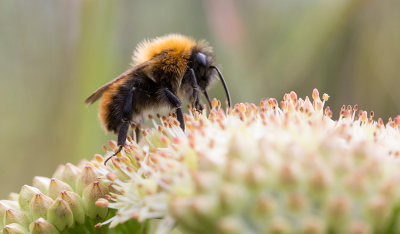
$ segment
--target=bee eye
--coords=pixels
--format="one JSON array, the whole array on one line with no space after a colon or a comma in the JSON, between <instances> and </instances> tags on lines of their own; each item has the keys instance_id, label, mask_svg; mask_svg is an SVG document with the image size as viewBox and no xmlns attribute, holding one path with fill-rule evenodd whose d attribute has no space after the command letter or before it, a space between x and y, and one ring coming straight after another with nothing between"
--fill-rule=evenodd
<instances>
[{"instance_id":1,"label":"bee eye","mask_svg":"<svg viewBox=\"0 0 400 234\"><path fill-rule=\"evenodd\" d=\"M197 53L195 59L196 63L197 63L202 66L206 66L206 56L202 53Z\"/></svg>"}]
</instances>

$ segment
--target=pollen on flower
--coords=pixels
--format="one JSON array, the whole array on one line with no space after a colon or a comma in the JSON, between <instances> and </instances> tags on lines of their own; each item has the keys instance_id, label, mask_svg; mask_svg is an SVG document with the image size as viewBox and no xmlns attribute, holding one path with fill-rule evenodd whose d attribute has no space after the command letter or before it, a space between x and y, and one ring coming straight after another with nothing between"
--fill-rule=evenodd
<instances>
[{"instance_id":1,"label":"pollen on flower","mask_svg":"<svg viewBox=\"0 0 400 234\"><path fill-rule=\"evenodd\" d=\"M95 203L95 205L101 208L103 208L108 207L109 203L108 200L107 200L103 198L99 198Z\"/></svg>"},{"instance_id":2,"label":"pollen on flower","mask_svg":"<svg viewBox=\"0 0 400 234\"><path fill-rule=\"evenodd\" d=\"M325 93L323 95L323 99L324 101L328 101L329 97L329 95Z\"/></svg>"}]
</instances>

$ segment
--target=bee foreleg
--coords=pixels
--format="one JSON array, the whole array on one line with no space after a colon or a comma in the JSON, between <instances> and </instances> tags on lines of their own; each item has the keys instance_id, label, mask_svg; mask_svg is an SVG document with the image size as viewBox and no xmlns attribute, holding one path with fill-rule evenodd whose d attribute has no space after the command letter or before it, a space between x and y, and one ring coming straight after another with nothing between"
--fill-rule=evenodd
<instances>
[{"instance_id":1,"label":"bee foreleg","mask_svg":"<svg viewBox=\"0 0 400 234\"><path fill-rule=\"evenodd\" d=\"M181 102L176 95L171 92L168 88L165 88L164 91L168 101L172 106L173 107L177 108L176 111L177 120L178 120L183 131L184 129L185 131L185 126L184 122L183 113L181 107L182 103Z\"/></svg>"},{"instance_id":2,"label":"bee foreleg","mask_svg":"<svg viewBox=\"0 0 400 234\"><path fill-rule=\"evenodd\" d=\"M194 100L192 104L197 110L202 111L203 107L203 106L200 99L199 88L197 81L197 79L194 71L191 67L190 70L191 74L190 78L190 82L191 86L193 89L193 100Z\"/></svg>"},{"instance_id":3,"label":"bee foreleg","mask_svg":"<svg viewBox=\"0 0 400 234\"><path fill-rule=\"evenodd\" d=\"M104 165L106 165L106 164L111 158L119 153L120 153L123 148L126 138L129 127L129 122L124 122L120 127L118 135L118 146L119 146L118 150L114 152L114 154L109 157L104 161Z\"/></svg>"},{"instance_id":4,"label":"bee foreleg","mask_svg":"<svg viewBox=\"0 0 400 234\"><path fill-rule=\"evenodd\" d=\"M208 93L207 90L203 90L203 93L205 96L210 108L211 111L212 107L212 106L210 98Z\"/></svg>"}]
</instances>

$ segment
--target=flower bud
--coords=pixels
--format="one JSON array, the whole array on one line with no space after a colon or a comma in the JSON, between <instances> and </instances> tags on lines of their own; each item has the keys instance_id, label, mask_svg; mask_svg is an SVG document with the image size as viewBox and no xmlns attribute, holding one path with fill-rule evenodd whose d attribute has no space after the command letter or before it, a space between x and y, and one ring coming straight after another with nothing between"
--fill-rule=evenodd
<instances>
[{"instance_id":1,"label":"flower bud","mask_svg":"<svg viewBox=\"0 0 400 234\"><path fill-rule=\"evenodd\" d=\"M247 232L246 231L245 226L242 222L242 220L238 217L223 217L218 221L217 226L218 233L225 234L232 234L249 233Z\"/></svg>"},{"instance_id":2,"label":"flower bud","mask_svg":"<svg viewBox=\"0 0 400 234\"><path fill-rule=\"evenodd\" d=\"M327 211L327 215L329 222L331 226L335 231L339 232L343 232L343 229L347 224L349 220L349 216L351 211L351 205L350 201L347 197L343 196L336 196L331 199L328 204Z\"/></svg>"},{"instance_id":3,"label":"flower bud","mask_svg":"<svg viewBox=\"0 0 400 234\"><path fill-rule=\"evenodd\" d=\"M346 230L346 233L355 234L368 234L373 233L371 229L371 225L370 223L366 223L358 221L351 223L348 228L350 230ZM394 232L397 233L399 232Z\"/></svg>"},{"instance_id":4,"label":"flower bud","mask_svg":"<svg viewBox=\"0 0 400 234\"><path fill-rule=\"evenodd\" d=\"M85 215L80 196L76 193L71 191L64 191L60 193L59 198L60 198L67 202L73 214L74 219L76 223L83 224L85 221Z\"/></svg>"},{"instance_id":5,"label":"flower bud","mask_svg":"<svg viewBox=\"0 0 400 234\"><path fill-rule=\"evenodd\" d=\"M0 228L4 226L4 223L3 223L6 210L11 209L19 209L19 206L17 201L5 200L1 200L0 203Z\"/></svg>"},{"instance_id":6,"label":"flower bud","mask_svg":"<svg viewBox=\"0 0 400 234\"><path fill-rule=\"evenodd\" d=\"M18 199L21 210L28 211L29 209L29 205L32 198L35 194L41 193L40 190L34 187L26 185L24 185L21 189L20 193L19 194L19 199Z\"/></svg>"},{"instance_id":7,"label":"flower bud","mask_svg":"<svg viewBox=\"0 0 400 234\"><path fill-rule=\"evenodd\" d=\"M292 193L294 194L290 194L287 198L286 205L288 210L294 213L300 212L305 208L307 199L302 195L299 193Z\"/></svg>"},{"instance_id":8,"label":"flower bud","mask_svg":"<svg viewBox=\"0 0 400 234\"><path fill-rule=\"evenodd\" d=\"M16 193L13 192L9 194L8 199L8 200L17 201L18 201L19 197L19 195L20 194Z\"/></svg>"},{"instance_id":9,"label":"flower bud","mask_svg":"<svg viewBox=\"0 0 400 234\"><path fill-rule=\"evenodd\" d=\"M33 187L39 188L42 193L47 195L48 193L50 182L50 178L38 176L35 176L33 179Z\"/></svg>"},{"instance_id":10,"label":"flower bud","mask_svg":"<svg viewBox=\"0 0 400 234\"><path fill-rule=\"evenodd\" d=\"M62 174L61 175L62 180L70 185L71 187L76 189L76 182L77 178L81 172L81 169L77 167L70 163L66 163L65 167Z\"/></svg>"},{"instance_id":11,"label":"flower bud","mask_svg":"<svg viewBox=\"0 0 400 234\"><path fill-rule=\"evenodd\" d=\"M183 225L187 226L191 226L197 223L196 219L193 217L193 213L189 210L189 207L190 203L189 198L184 198L176 196L172 197L170 202L169 205L169 210L174 218L175 219L180 221Z\"/></svg>"},{"instance_id":12,"label":"flower bud","mask_svg":"<svg viewBox=\"0 0 400 234\"><path fill-rule=\"evenodd\" d=\"M278 218L275 218L270 224L267 231L263 233L280 234L293 233L293 231L289 223L283 218Z\"/></svg>"},{"instance_id":13,"label":"flower bud","mask_svg":"<svg viewBox=\"0 0 400 234\"><path fill-rule=\"evenodd\" d=\"M60 179L61 181L62 177L62 174L64 170L65 166L63 165L59 165L53 175L52 178Z\"/></svg>"},{"instance_id":14,"label":"flower bud","mask_svg":"<svg viewBox=\"0 0 400 234\"><path fill-rule=\"evenodd\" d=\"M29 222L28 218L23 211L21 211L17 209L7 209L5 212L3 222L4 220L4 225L7 225L12 223L16 223L20 224L24 226L27 226Z\"/></svg>"},{"instance_id":15,"label":"flower bud","mask_svg":"<svg viewBox=\"0 0 400 234\"><path fill-rule=\"evenodd\" d=\"M51 234L57 234L60 232L56 229L57 228L43 218L40 218L33 222L29 225L29 229L31 234L44 234L42 233Z\"/></svg>"},{"instance_id":16,"label":"flower bud","mask_svg":"<svg viewBox=\"0 0 400 234\"><path fill-rule=\"evenodd\" d=\"M106 217L108 212L108 208L103 208L96 206L96 202L99 198L103 198L108 192L108 188L100 182L96 181L87 186L83 192L82 197L83 206L87 215L88 216L93 219L98 218L102 219Z\"/></svg>"},{"instance_id":17,"label":"flower bud","mask_svg":"<svg viewBox=\"0 0 400 234\"><path fill-rule=\"evenodd\" d=\"M305 234L321 234L326 233L325 227L325 223L320 220L321 219L315 218L308 218L303 221L302 228L300 233Z\"/></svg>"},{"instance_id":18,"label":"flower bud","mask_svg":"<svg viewBox=\"0 0 400 234\"><path fill-rule=\"evenodd\" d=\"M217 199L214 198L216 197L208 196L196 196L189 200L191 200L190 204L189 209L192 213L193 214L195 219L200 223L206 222L205 223L211 222L216 219L216 218L219 213L218 207L218 203Z\"/></svg>"},{"instance_id":19,"label":"flower bud","mask_svg":"<svg viewBox=\"0 0 400 234\"><path fill-rule=\"evenodd\" d=\"M272 197L265 195L263 195L255 200L254 205L252 209L253 215L258 219L264 220L267 218L268 218L273 215L275 211L277 206L276 202Z\"/></svg>"},{"instance_id":20,"label":"flower bud","mask_svg":"<svg viewBox=\"0 0 400 234\"><path fill-rule=\"evenodd\" d=\"M255 166L249 167L246 174L246 180L247 184L254 188L258 188L259 189L264 187L263 185L266 183L267 179L267 175L266 171L262 166L256 165Z\"/></svg>"},{"instance_id":21,"label":"flower bud","mask_svg":"<svg viewBox=\"0 0 400 234\"><path fill-rule=\"evenodd\" d=\"M12 223L7 225L3 228L3 234L23 234L27 233L27 231L24 227L23 225L16 223Z\"/></svg>"},{"instance_id":22,"label":"flower bud","mask_svg":"<svg viewBox=\"0 0 400 234\"><path fill-rule=\"evenodd\" d=\"M245 201L248 199L247 192L244 186L236 185L238 184L232 184L226 183L220 186L222 187L219 190L219 197L221 205L224 210L229 212L233 212L240 209L245 205L246 205Z\"/></svg>"},{"instance_id":23,"label":"flower bud","mask_svg":"<svg viewBox=\"0 0 400 234\"><path fill-rule=\"evenodd\" d=\"M193 174L193 178L196 186L197 191L201 192L205 191L209 191L214 190L218 187L220 181L218 175L214 174L216 173L206 172L196 172Z\"/></svg>"},{"instance_id":24,"label":"flower bud","mask_svg":"<svg viewBox=\"0 0 400 234\"><path fill-rule=\"evenodd\" d=\"M78 194L82 194L86 187L87 186L97 180L98 176L97 174L91 166L87 165L82 169L82 171L80 175L76 180L76 190Z\"/></svg>"},{"instance_id":25,"label":"flower bud","mask_svg":"<svg viewBox=\"0 0 400 234\"><path fill-rule=\"evenodd\" d=\"M381 196L377 196L372 198L367 202L366 208L367 216L369 219L369 223L375 225L376 227L380 227L386 223L387 223L389 218L390 218L391 209L390 204L385 197Z\"/></svg>"},{"instance_id":26,"label":"flower bud","mask_svg":"<svg viewBox=\"0 0 400 234\"><path fill-rule=\"evenodd\" d=\"M53 199L41 193L39 193L34 195L30 203L30 211L31 217L34 221L35 220L41 217L42 217L46 219L47 217L47 212L50 207L53 203Z\"/></svg>"},{"instance_id":27,"label":"flower bud","mask_svg":"<svg viewBox=\"0 0 400 234\"><path fill-rule=\"evenodd\" d=\"M60 231L67 227L71 227L73 225L74 221L73 215L68 203L60 198L57 198L54 203L49 209L47 215L47 220L55 226Z\"/></svg>"},{"instance_id":28,"label":"flower bud","mask_svg":"<svg viewBox=\"0 0 400 234\"><path fill-rule=\"evenodd\" d=\"M228 158L224 176L226 177L226 179L233 181L240 181L244 179L247 171L246 170L246 166L239 160L233 159L229 159Z\"/></svg>"},{"instance_id":29,"label":"flower bud","mask_svg":"<svg viewBox=\"0 0 400 234\"><path fill-rule=\"evenodd\" d=\"M54 199L56 199L61 192L66 190L67 191L73 191L71 187L66 183L60 180L53 178L52 178L50 182L49 191L49 196Z\"/></svg>"}]
</instances>

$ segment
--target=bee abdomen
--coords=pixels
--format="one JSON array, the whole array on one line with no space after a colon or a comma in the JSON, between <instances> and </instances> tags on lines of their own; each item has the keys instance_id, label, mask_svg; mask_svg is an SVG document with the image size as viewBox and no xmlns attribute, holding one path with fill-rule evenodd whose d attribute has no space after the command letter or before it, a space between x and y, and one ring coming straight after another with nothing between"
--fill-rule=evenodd
<instances>
[{"instance_id":1,"label":"bee abdomen","mask_svg":"<svg viewBox=\"0 0 400 234\"><path fill-rule=\"evenodd\" d=\"M100 102L100 106L99 117L102 123L104 128L108 131L112 131L116 133L119 129L120 125L122 124L122 120L123 116L122 110L125 98L128 93L128 89L123 85L119 84L115 84L108 89L104 94Z\"/></svg>"}]
</instances>

